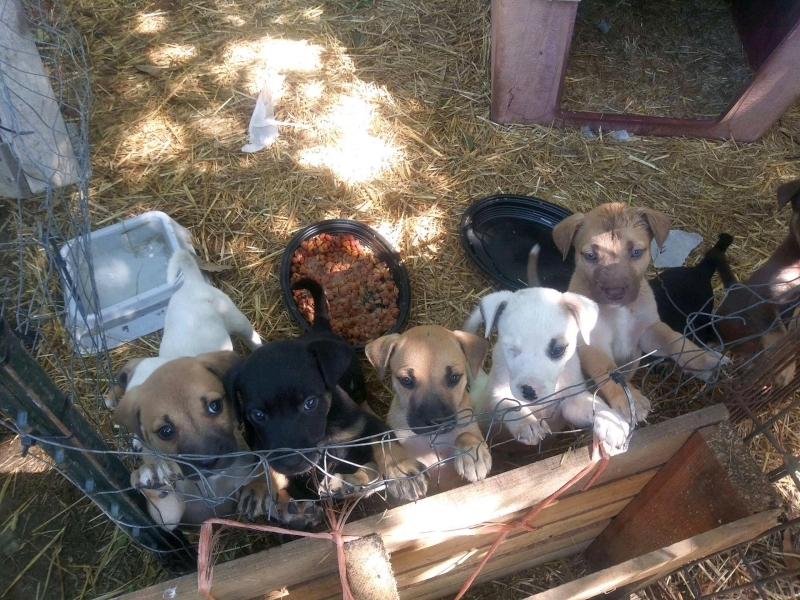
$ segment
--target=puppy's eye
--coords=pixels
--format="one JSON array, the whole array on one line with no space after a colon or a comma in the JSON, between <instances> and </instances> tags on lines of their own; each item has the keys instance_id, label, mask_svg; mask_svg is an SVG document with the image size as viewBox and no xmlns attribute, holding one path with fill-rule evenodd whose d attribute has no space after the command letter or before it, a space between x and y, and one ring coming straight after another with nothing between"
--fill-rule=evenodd
<instances>
[{"instance_id":1,"label":"puppy's eye","mask_svg":"<svg viewBox=\"0 0 800 600\"><path fill-rule=\"evenodd\" d=\"M251 420L261 422L266 420L266 416L262 411L258 410L254 410L250 412L250 416Z\"/></svg>"},{"instance_id":2,"label":"puppy's eye","mask_svg":"<svg viewBox=\"0 0 800 600\"><path fill-rule=\"evenodd\" d=\"M638 248L631 251L631 257L635 258L639 258L643 256L645 250L639 249Z\"/></svg>"},{"instance_id":3,"label":"puppy's eye","mask_svg":"<svg viewBox=\"0 0 800 600\"><path fill-rule=\"evenodd\" d=\"M402 377L398 378L399 383L404 387L409 389L413 387L414 383L414 379L410 376L407 375Z\"/></svg>"},{"instance_id":4,"label":"puppy's eye","mask_svg":"<svg viewBox=\"0 0 800 600\"><path fill-rule=\"evenodd\" d=\"M564 354L568 346L556 346L550 345L547 352L549 357L552 359L560 359Z\"/></svg>"},{"instance_id":5,"label":"puppy's eye","mask_svg":"<svg viewBox=\"0 0 800 600\"><path fill-rule=\"evenodd\" d=\"M221 399L217 399L212 401L208 403L207 409L210 414L215 415L221 413L223 409L223 403Z\"/></svg>"},{"instance_id":6,"label":"puppy's eye","mask_svg":"<svg viewBox=\"0 0 800 600\"><path fill-rule=\"evenodd\" d=\"M447 381L448 385L452 387L456 386L460 381L462 377L462 375L458 373L452 373L448 376Z\"/></svg>"},{"instance_id":7,"label":"puppy's eye","mask_svg":"<svg viewBox=\"0 0 800 600\"><path fill-rule=\"evenodd\" d=\"M317 407L318 403L318 398L313 396L308 398L307 398L304 403L304 409L307 410L312 410Z\"/></svg>"},{"instance_id":8,"label":"puppy's eye","mask_svg":"<svg viewBox=\"0 0 800 600\"><path fill-rule=\"evenodd\" d=\"M173 426L165 425L160 428L156 432L159 438L163 440L169 440L174 437L176 432Z\"/></svg>"},{"instance_id":9,"label":"puppy's eye","mask_svg":"<svg viewBox=\"0 0 800 600\"><path fill-rule=\"evenodd\" d=\"M584 258L588 261L593 262L597 260L597 256L596 253L592 252L587 252L583 254Z\"/></svg>"}]
</instances>

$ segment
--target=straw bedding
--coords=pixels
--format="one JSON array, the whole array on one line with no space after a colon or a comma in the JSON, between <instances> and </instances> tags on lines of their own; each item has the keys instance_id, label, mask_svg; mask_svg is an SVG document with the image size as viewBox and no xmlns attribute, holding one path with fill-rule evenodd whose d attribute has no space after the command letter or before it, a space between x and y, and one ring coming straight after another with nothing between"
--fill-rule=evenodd
<instances>
[{"instance_id":1,"label":"straw bedding","mask_svg":"<svg viewBox=\"0 0 800 600\"><path fill-rule=\"evenodd\" d=\"M163 210L192 231L197 251L207 260L233 268L213 278L234 300L266 340L296 335L299 332L281 303L278 277L282 249L298 227L326 218L355 218L381 231L404 256L412 284L411 324L436 323L456 328L491 282L467 261L458 241L458 219L471 200L498 192L530 194L582 212L604 201L622 201L665 211L675 227L697 232L710 242L723 230L735 236L728 255L737 274L747 274L766 259L786 233L787 213L779 213L773 192L780 183L800 176L800 106L797 105L757 144L692 139L585 139L578 130L493 125L489 119L489 4L481 0L63 0L86 41L94 74L95 103L91 127L94 171L89 198L93 226L98 227L151 210ZM269 80L276 100L276 119L290 123L271 147L251 155L240 153L259 87ZM472 598L518 597L578 576L580 565L563 561L472 592ZM621 78L604 84L626 89L609 95L609 104L593 108L626 108L610 98L637 93L636 105L660 112L660 90L630 89ZM111 352L115 369L130 358L157 352L157 335ZM152 566L124 571L116 577L121 586L141 587L162 576ZM369 382L375 410L385 412L390 401L389 390L374 378ZM775 426L786 448L800 448L791 426ZM87 412L94 412L111 435L110 417L85 397ZM697 91L696 80L668 87L688 97ZM570 77L592 74L582 60L570 64ZM84 593L94 595L114 588L88 586ZM734 60L729 75L741 78L741 65ZM57 322L47 326L55 339L59 335ZM128 564L147 565L146 554Z\"/></svg>"}]
</instances>

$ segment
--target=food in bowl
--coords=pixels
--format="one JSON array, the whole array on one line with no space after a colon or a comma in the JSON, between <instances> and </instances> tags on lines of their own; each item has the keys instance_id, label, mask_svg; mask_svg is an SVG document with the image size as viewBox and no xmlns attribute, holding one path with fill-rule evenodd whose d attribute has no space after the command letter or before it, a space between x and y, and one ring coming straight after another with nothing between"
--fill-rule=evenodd
<instances>
[{"instance_id":1,"label":"food in bowl","mask_svg":"<svg viewBox=\"0 0 800 600\"><path fill-rule=\"evenodd\" d=\"M399 290L393 279L386 263L378 259L369 247L350 234L330 234L323 233L302 242L292 256L290 281L294 282L305 277L315 279L326 292L332 330L355 345L363 344L382 335L394 325L399 314L398 300ZM307 290L295 290L293 296L300 312L309 323L313 320L313 300Z\"/></svg>"}]
</instances>

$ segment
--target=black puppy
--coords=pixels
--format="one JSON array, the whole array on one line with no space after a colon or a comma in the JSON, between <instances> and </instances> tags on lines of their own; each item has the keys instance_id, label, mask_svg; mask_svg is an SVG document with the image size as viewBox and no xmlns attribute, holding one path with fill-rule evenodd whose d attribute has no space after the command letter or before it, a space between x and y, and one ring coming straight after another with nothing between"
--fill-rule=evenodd
<instances>
[{"instance_id":1,"label":"black puppy","mask_svg":"<svg viewBox=\"0 0 800 600\"><path fill-rule=\"evenodd\" d=\"M365 395L363 374L352 346L331 330L325 293L318 283L308 278L292 284L292 290L307 289L314 299L314 319L311 331L296 339L275 341L264 344L227 374L225 382L229 397L237 400L248 429L251 447L258 451L269 451L268 462L273 470L295 480L317 468L323 473L320 490L326 493L345 493L371 483L377 473L386 480L389 493L399 499L415 500L425 495L428 478L421 463L409 457L378 418L361 410L353 398L363 399Z\"/></svg>"},{"instance_id":2,"label":"black puppy","mask_svg":"<svg viewBox=\"0 0 800 600\"><path fill-rule=\"evenodd\" d=\"M714 294L711 282L714 273L718 272L726 289L737 281L727 262L725 252L734 239L728 233L721 233L718 238L716 245L707 251L703 259L694 267L678 267L665 269L649 281L656 300L659 317L676 332L684 332L690 315L695 313L691 320L690 339L704 343L718 341L711 323L711 314L714 308L713 302Z\"/></svg>"}]
</instances>

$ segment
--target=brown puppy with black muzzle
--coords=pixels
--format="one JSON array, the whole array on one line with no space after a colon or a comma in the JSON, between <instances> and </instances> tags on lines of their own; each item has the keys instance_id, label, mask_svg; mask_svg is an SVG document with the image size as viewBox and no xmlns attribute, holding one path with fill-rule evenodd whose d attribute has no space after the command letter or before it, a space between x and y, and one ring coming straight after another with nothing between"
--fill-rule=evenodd
<instances>
[{"instance_id":1,"label":"brown puppy with black muzzle","mask_svg":"<svg viewBox=\"0 0 800 600\"><path fill-rule=\"evenodd\" d=\"M591 335L591 343L580 345L578 351L583 372L599 385L599 392L612 408L630 418L630 411L627 397L622 386L609 379L609 373L622 366L634 369L643 353L672 358L683 369L709 381L715 368L730 361L714 351L701 349L660 320L652 290L644 278L650 259L650 244L653 239L662 247L671 227L667 215L652 209L631 207L621 203L607 203L596 207L587 213L576 213L557 224L553 231L553 239L565 259L572 245L576 251L576 268L569 286L569 291L589 297L599 305L599 317ZM629 386L632 392L637 420L644 420L650 412L650 401L633 386Z\"/></svg>"},{"instance_id":2,"label":"brown puppy with black muzzle","mask_svg":"<svg viewBox=\"0 0 800 600\"><path fill-rule=\"evenodd\" d=\"M141 384L125 390L141 360L130 361L117 376L117 397L121 396L114 412L116 422L133 432L142 444L143 465L131 473L131 484L146 496L151 517L165 528L172 529L181 524L187 525L200 524L209 518L235 514L242 488L267 484L273 489L272 497L276 498L282 486L274 479L267 481L264 470L253 458L239 431L235 410L226 395L222 377L239 359L235 352L219 351L171 360L158 368ZM288 505L272 504L273 516L282 522L297 526L308 524L304 508L295 507L290 515ZM311 520L317 520L320 515L314 514Z\"/></svg>"},{"instance_id":3,"label":"brown puppy with black muzzle","mask_svg":"<svg viewBox=\"0 0 800 600\"><path fill-rule=\"evenodd\" d=\"M390 334L368 343L365 349L367 357L382 379L388 368L392 374L392 386L395 393L386 421L407 452L427 467L432 482L436 482L440 491L450 489L462 483L461 479L473 482L484 479L491 469L492 461L488 446L474 416L467 386L468 379L477 374L488 352L488 342L478 336L460 331L451 331L436 325L413 327L402 334Z\"/></svg>"}]
</instances>

